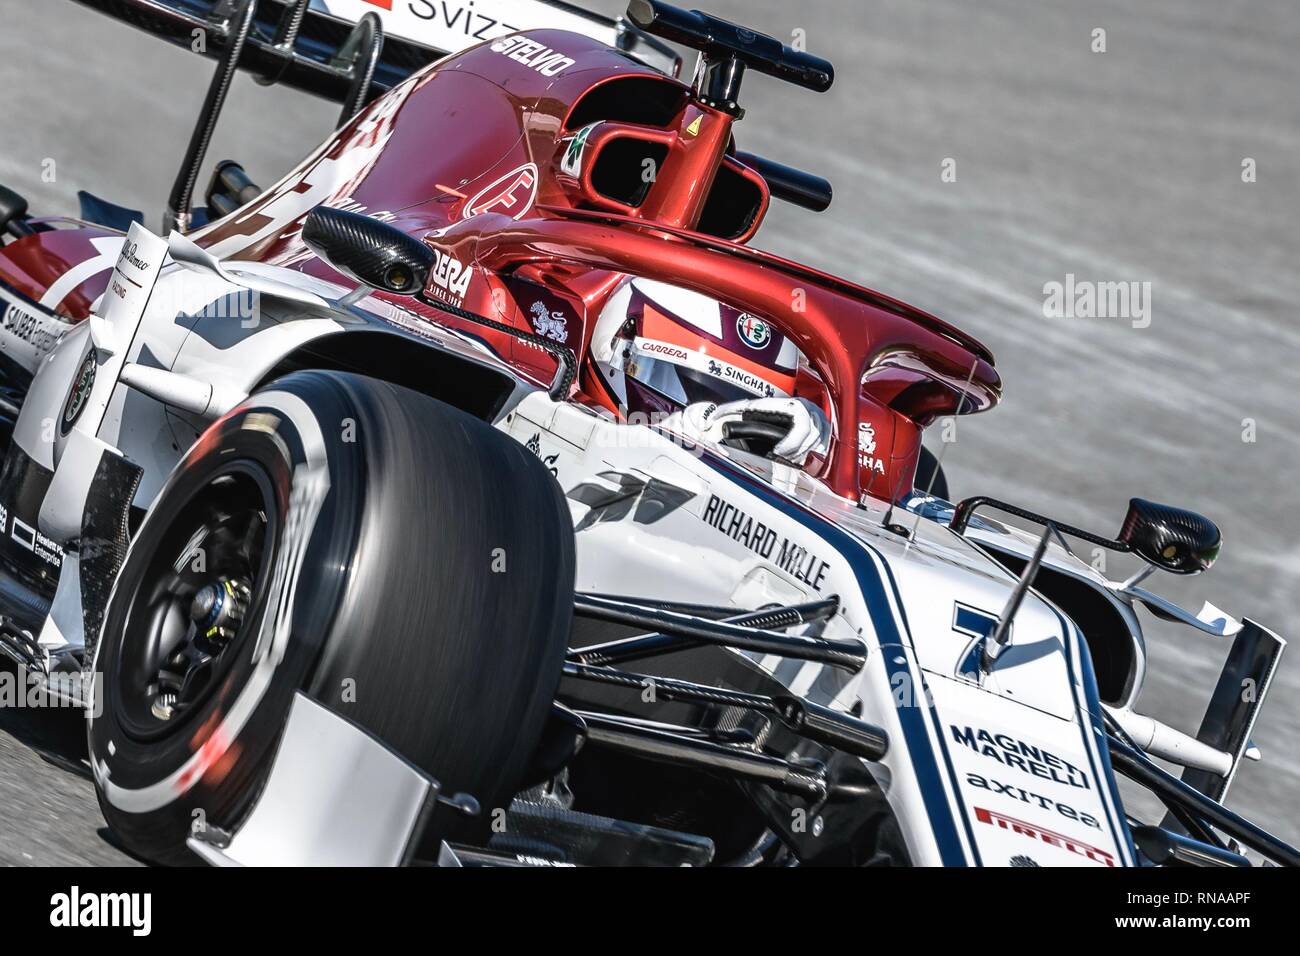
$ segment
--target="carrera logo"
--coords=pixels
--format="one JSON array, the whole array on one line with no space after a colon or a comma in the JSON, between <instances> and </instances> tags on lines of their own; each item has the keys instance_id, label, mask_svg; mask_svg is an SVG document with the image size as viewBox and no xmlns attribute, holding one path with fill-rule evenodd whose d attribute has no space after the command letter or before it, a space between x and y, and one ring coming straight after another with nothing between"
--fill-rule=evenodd
<instances>
[{"instance_id":1,"label":"carrera logo","mask_svg":"<svg viewBox=\"0 0 1300 956\"><path fill-rule=\"evenodd\" d=\"M529 163L504 175L482 190L466 203L462 217L466 219L488 212L494 212L509 216L517 220L527 213L535 200L538 181L538 171L535 164Z\"/></svg>"},{"instance_id":2,"label":"carrera logo","mask_svg":"<svg viewBox=\"0 0 1300 956\"><path fill-rule=\"evenodd\" d=\"M689 353L679 347L664 343L649 341L640 341L638 345L638 351L648 354L659 354L682 360L689 359Z\"/></svg>"},{"instance_id":3,"label":"carrera logo","mask_svg":"<svg viewBox=\"0 0 1300 956\"><path fill-rule=\"evenodd\" d=\"M980 822L1027 837L1070 852L1095 863L1111 867L1116 866L1114 854L1042 827L979 807L975 807L975 818Z\"/></svg>"},{"instance_id":4,"label":"carrera logo","mask_svg":"<svg viewBox=\"0 0 1300 956\"><path fill-rule=\"evenodd\" d=\"M458 306L463 302L472 273L472 267L467 266L452 256L435 249L435 265L430 274L431 284L429 291L442 301Z\"/></svg>"},{"instance_id":5,"label":"carrera logo","mask_svg":"<svg viewBox=\"0 0 1300 956\"><path fill-rule=\"evenodd\" d=\"M517 35L504 38L492 44L490 48L493 52L503 55L526 66L544 76L551 77L559 75L574 64L575 60L522 36Z\"/></svg>"}]
</instances>

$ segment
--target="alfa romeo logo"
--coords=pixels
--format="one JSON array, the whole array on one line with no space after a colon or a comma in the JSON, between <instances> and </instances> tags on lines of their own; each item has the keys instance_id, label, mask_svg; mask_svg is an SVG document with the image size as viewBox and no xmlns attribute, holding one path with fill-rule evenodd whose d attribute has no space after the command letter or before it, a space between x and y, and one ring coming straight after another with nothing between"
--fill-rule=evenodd
<instances>
[{"instance_id":1,"label":"alfa romeo logo","mask_svg":"<svg viewBox=\"0 0 1300 956\"><path fill-rule=\"evenodd\" d=\"M96 356L93 348L83 362L74 379L64 408L61 423L61 434L66 436L78 419L85 407L93 389L97 368Z\"/></svg>"},{"instance_id":2,"label":"alfa romeo logo","mask_svg":"<svg viewBox=\"0 0 1300 956\"><path fill-rule=\"evenodd\" d=\"M752 348L760 349L767 345L771 338L771 331L768 324L754 316L747 314L741 314L737 320L737 332L745 343Z\"/></svg>"}]
</instances>

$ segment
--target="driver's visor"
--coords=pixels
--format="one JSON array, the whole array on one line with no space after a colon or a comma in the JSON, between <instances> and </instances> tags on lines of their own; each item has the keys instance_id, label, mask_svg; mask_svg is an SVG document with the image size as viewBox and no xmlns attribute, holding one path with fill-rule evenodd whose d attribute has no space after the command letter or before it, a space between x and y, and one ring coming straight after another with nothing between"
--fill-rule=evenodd
<instances>
[{"instance_id":1,"label":"driver's visor","mask_svg":"<svg viewBox=\"0 0 1300 956\"><path fill-rule=\"evenodd\" d=\"M758 366L759 375L752 364L710 344L707 352L698 347L693 349L660 340L637 336L632 341L625 370L626 374L672 400L683 405L704 401L719 403L761 397L788 397L793 391L796 377Z\"/></svg>"},{"instance_id":2,"label":"driver's visor","mask_svg":"<svg viewBox=\"0 0 1300 956\"><path fill-rule=\"evenodd\" d=\"M699 329L685 327L681 322L662 314L652 303L646 302L637 317L629 360L637 364L641 372L648 374L652 364L677 366L683 370L678 376L696 383L694 389L686 388L688 402L707 400L729 401L741 398L787 396L793 393L796 380L797 353L778 335L773 335L769 345L750 349L748 355L725 340ZM701 390L717 390L720 399L693 396ZM681 402L682 396L656 388L664 394ZM655 387L640 374L633 374L635 378ZM661 379L672 378L666 371L655 375Z\"/></svg>"}]
</instances>

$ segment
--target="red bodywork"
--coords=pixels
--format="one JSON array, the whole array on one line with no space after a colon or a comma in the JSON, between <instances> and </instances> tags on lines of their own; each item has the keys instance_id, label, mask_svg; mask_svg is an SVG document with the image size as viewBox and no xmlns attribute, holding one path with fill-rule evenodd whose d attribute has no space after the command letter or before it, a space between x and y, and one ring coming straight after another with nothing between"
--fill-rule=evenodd
<instances>
[{"instance_id":1,"label":"red bodywork","mask_svg":"<svg viewBox=\"0 0 1300 956\"><path fill-rule=\"evenodd\" d=\"M221 258L257 259L340 282L341 277L307 251L300 238L303 217L320 202L381 217L428 243L443 255L425 294L532 332L536 313L564 317L564 344L585 358L595 319L624 275L637 275L689 288L766 319L791 337L809 361L798 391L821 403L832 416L837 437L829 456L807 467L840 495L892 499L911 490L923 427L939 416L983 410L998 401L1001 385L987 348L939 319L876 292L742 245L756 232L770 200L765 182L735 158L730 115L696 104L687 88L584 36L545 30L524 34L534 45L503 41L471 48L418 74L376 101L275 187L228 217L193 234ZM431 320L476 335L525 375L549 382L555 364L543 350L408 299L392 301ZM69 264L46 260L68 233L41 233L0 249L0 277L38 287ZM585 361L572 400L609 407L611 402ZM68 315L82 315L107 278L104 274L84 284ZM653 177L641 186L618 165L650 159ZM556 72L549 50L574 62Z\"/></svg>"}]
</instances>

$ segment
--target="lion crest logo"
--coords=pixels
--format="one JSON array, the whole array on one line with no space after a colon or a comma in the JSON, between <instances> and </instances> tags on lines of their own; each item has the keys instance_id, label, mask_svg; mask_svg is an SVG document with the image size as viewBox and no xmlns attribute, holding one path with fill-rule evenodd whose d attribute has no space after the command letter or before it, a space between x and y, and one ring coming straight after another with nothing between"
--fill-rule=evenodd
<instances>
[{"instance_id":1,"label":"lion crest logo","mask_svg":"<svg viewBox=\"0 0 1300 956\"><path fill-rule=\"evenodd\" d=\"M539 301L534 303L531 309L533 330L539 335L561 343L566 343L568 337L567 320L562 311L550 311L543 302Z\"/></svg>"}]
</instances>

